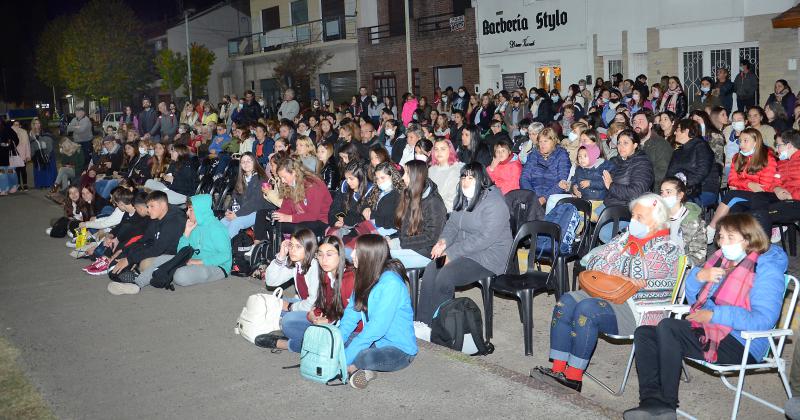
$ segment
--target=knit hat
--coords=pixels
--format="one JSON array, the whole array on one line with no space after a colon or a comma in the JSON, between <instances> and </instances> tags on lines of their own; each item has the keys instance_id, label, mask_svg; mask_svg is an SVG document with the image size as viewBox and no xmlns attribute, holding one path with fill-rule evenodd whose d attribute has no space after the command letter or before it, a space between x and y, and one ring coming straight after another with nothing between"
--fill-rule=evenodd
<instances>
[{"instance_id":1,"label":"knit hat","mask_svg":"<svg viewBox=\"0 0 800 420\"><path fill-rule=\"evenodd\" d=\"M594 166L600 156L601 152L599 147L595 144L588 143L580 147L587 151L589 167Z\"/></svg>"}]
</instances>

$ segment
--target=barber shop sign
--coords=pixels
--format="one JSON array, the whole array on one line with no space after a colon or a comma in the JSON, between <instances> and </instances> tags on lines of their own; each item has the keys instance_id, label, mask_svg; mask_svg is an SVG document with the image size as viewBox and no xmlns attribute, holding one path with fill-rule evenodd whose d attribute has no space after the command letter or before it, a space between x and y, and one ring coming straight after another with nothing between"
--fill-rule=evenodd
<instances>
[{"instance_id":1,"label":"barber shop sign","mask_svg":"<svg viewBox=\"0 0 800 420\"><path fill-rule=\"evenodd\" d=\"M573 5L571 1L567 1L560 5L567 7L560 7L558 3L548 2L555 8L527 7L511 6L508 1L500 0L497 5L488 4L481 6L480 21L481 48L483 52L488 52L530 47L541 47L545 48L564 43L567 39L572 42L574 28L568 30L564 29L569 22L578 22L584 13Z\"/></svg>"}]
</instances>

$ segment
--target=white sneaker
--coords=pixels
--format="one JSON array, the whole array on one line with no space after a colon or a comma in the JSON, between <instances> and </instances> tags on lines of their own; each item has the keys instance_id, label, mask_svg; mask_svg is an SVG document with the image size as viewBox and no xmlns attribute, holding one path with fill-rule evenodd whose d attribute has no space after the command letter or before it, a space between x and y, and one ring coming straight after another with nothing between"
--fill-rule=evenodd
<instances>
[{"instance_id":1,"label":"white sneaker","mask_svg":"<svg viewBox=\"0 0 800 420\"><path fill-rule=\"evenodd\" d=\"M73 239L66 242L66 247L71 248L76 248L76 243L75 239Z\"/></svg>"},{"instance_id":2,"label":"white sneaker","mask_svg":"<svg viewBox=\"0 0 800 420\"><path fill-rule=\"evenodd\" d=\"M67 231L67 235L70 239L74 239L75 237L74 233L72 231L68 230Z\"/></svg>"},{"instance_id":3,"label":"white sneaker","mask_svg":"<svg viewBox=\"0 0 800 420\"><path fill-rule=\"evenodd\" d=\"M52 227L50 227L46 229L46 235L49 236L51 235Z\"/></svg>"},{"instance_id":4,"label":"white sneaker","mask_svg":"<svg viewBox=\"0 0 800 420\"><path fill-rule=\"evenodd\" d=\"M76 259L77 259L81 258L87 255L86 251L83 249L76 249L70 252L70 256Z\"/></svg>"},{"instance_id":5,"label":"white sneaker","mask_svg":"<svg viewBox=\"0 0 800 420\"><path fill-rule=\"evenodd\" d=\"M110 282L107 288L109 292L113 295L135 294L139 294L140 288L136 284L128 283Z\"/></svg>"},{"instance_id":6,"label":"white sneaker","mask_svg":"<svg viewBox=\"0 0 800 420\"><path fill-rule=\"evenodd\" d=\"M369 382L375 379L377 375L374 371L362 369L359 369L350 377L349 382L351 386L356 389L363 389L367 387Z\"/></svg>"},{"instance_id":7,"label":"white sneaker","mask_svg":"<svg viewBox=\"0 0 800 420\"><path fill-rule=\"evenodd\" d=\"M415 337L421 340L425 341L430 342L431 329L428 325L423 322L419 321L414 321L413 324L414 325Z\"/></svg>"},{"instance_id":8,"label":"white sneaker","mask_svg":"<svg viewBox=\"0 0 800 420\"><path fill-rule=\"evenodd\" d=\"M716 229L711 227L711 226L706 227L707 244L711 244L714 242L716 231Z\"/></svg>"}]
</instances>

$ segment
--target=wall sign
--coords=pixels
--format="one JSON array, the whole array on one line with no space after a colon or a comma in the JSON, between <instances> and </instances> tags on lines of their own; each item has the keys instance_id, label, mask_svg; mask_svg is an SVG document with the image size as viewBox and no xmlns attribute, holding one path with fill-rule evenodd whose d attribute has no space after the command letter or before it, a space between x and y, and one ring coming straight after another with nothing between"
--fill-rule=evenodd
<instances>
[{"instance_id":1,"label":"wall sign","mask_svg":"<svg viewBox=\"0 0 800 420\"><path fill-rule=\"evenodd\" d=\"M515 90L519 88L525 87L525 73L510 73L508 74L503 74L502 79L503 89L510 92Z\"/></svg>"},{"instance_id":2,"label":"wall sign","mask_svg":"<svg viewBox=\"0 0 800 420\"><path fill-rule=\"evenodd\" d=\"M479 52L483 54L522 49L563 47L586 44L586 26L579 23L586 21L586 11L585 0L540 0L524 5L518 0L494 0L490 2L477 2L477 21Z\"/></svg>"},{"instance_id":3,"label":"wall sign","mask_svg":"<svg viewBox=\"0 0 800 420\"><path fill-rule=\"evenodd\" d=\"M452 32L456 32L463 31L465 28L465 17L466 16L462 15L461 16L457 16L449 18L450 31Z\"/></svg>"}]
</instances>

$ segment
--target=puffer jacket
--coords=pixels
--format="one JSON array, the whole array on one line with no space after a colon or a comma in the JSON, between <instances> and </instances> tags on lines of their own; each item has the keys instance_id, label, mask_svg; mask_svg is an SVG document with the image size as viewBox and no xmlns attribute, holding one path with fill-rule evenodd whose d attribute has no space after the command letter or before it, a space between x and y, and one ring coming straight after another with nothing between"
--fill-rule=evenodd
<instances>
[{"instance_id":1,"label":"puffer jacket","mask_svg":"<svg viewBox=\"0 0 800 420\"><path fill-rule=\"evenodd\" d=\"M488 174L492 180L501 190L502 194L507 194L508 192L519 188L520 176L522 172L522 166L517 156L512 154L509 158L498 164L493 170L491 167L487 167Z\"/></svg>"},{"instance_id":2,"label":"puffer jacket","mask_svg":"<svg viewBox=\"0 0 800 420\"><path fill-rule=\"evenodd\" d=\"M563 191L558 185L559 181L567 180L571 166L569 156L566 150L559 146L547 157L543 157L538 150L532 150L528 157L522 173L520 181L520 188L534 191L540 197L547 197L553 194L563 193Z\"/></svg>"},{"instance_id":3,"label":"puffer jacket","mask_svg":"<svg viewBox=\"0 0 800 420\"><path fill-rule=\"evenodd\" d=\"M320 177L326 185L329 191L333 192L337 190L341 184L338 169L332 157L328 161L322 169L320 175Z\"/></svg>"},{"instance_id":4,"label":"puffer jacket","mask_svg":"<svg viewBox=\"0 0 800 420\"><path fill-rule=\"evenodd\" d=\"M653 167L647 155L642 151L636 151L633 155L625 159L618 156L612 159L612 162L615 166L614 170L610 172L612 177L612 182L610 186L604 202L605 206L617 205L628 205L630 201L640 196L649 191L654 179Z\"/></svg>"},{"instance_id":5,"label":"puffer jacket","mask_svg":"<svg viewBox=\"0 0 800 420\"><path fill-rule=\"evenodd\" d=\"M687 197L695 197L699 195L702 190L702 186L709 176L712 170L715 160L714 154L709 145L704 139L697 137L690 140L684 144L678 146L673 153L666 172L666 176L674 176L681 173L686 177Z\"/></svg>"},{"instance_id":6,"label":"puffer jacket","mask_svg":"<svg viewBox=\"0 0 800 420\"><path fill-rule=\"evenodd\" d=\"M430 256L433 246L436 242L441 234L445 224L447 211L435 183L428 179L426 182L426 187L422 195L421 203L422 221L421 231L412 237L408 233L408 227L411 210L407 210L403 218L403 225L399 232L399 236L400 244L403 249L410 249L425 257Z\"/></svg>"},{"instance_id":7,"label":"puffer jacket","mask_svg":"<svg viewBox=\"0 0 800 420\"><path fill-rule=\"evenodd\" d=\"M608 192L605 186L602 175L605 170L613 173L614 165L611 161L606 161L602 159L598 159L594 166L587 168L577 166L572 180L572 184L577 186L581 194L581 198L585 200L603 200ZM585 180L591 181L589 187L585 188L581 188L579 184Z\"/></svg>"},{"instance_id":8,"label":"puffer jacket","mask_svg":"<svg viewBox=\"0 0 800 420\"><path fill-rule=\"evenodd\" d=\"M748 157L738 154L734 158L732 162L728 180L728 186L738 190L751 191L749 183L754 182L760 185L765 192L772 192L778 184L778 178L776 177L777 161L771 152L769 152L767 165L755 174L748 173L749 162L752 156ZM747 163L741 173L735 171L737 159L746 159Z\"/></svg>"},{"instance_id":9,"label":"puffer jacket","mask_svg":"<svg viewBox=\"0 0 800 420\"><path fill-rule=\"evenodd\" d=\"M793 200L800 200L800 152L796 152L787 160L779 161L777 165L777 178L780 186L790 192Z\"/></svg>"}]
</instances>

